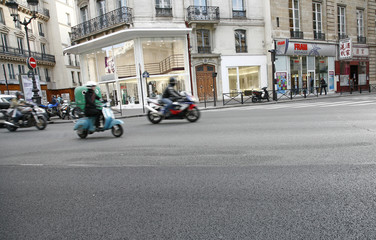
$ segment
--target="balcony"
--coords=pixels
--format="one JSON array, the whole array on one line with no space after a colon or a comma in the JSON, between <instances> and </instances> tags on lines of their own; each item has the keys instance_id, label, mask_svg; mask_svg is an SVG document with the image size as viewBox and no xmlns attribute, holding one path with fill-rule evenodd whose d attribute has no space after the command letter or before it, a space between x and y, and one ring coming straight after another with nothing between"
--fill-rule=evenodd
<instances>
[{"instance_id":1,"label":"balcony","mask_svg":"<svg viewBox=\"0 0 376 240\"><path fill-rule=\"evenodd\" d=\"M318 32L314 32L314 39L316 40L325 41L325 33Z\"/></svg>"},{"instance_id":2,"label":"balcony","mask_svg":"<svg viewBox=\"0 0 376 240\"><path fill-rule=\"evenodd\" d=\"M211 47L209 46L198 46L198 53L201 54L210 54L211 52Z\"/></svg>"},{"instance_id":3,"label":"balcony","mask_svg":"<svg viewBox=\"0 0 376 240\"><path fill-rule=\"evenodd\" d=\"M366 37L361 36L357 36L357 43L362 44L366 44Z\"/></svg>"},{"instance_id":4,"label":"balcony","mask_svg":"<svg viewBox=\"0 0 376 240\"><path fill-rule=\"evenodd\" d=\"M294 39L303 39L304 37L303 32L299 31L295 31L291 30L290 33L291 38Z\"/></svg>"},{"instance_id":5,"label":"balcony","mask_svg":"<svg viewBox=\"0 0 376 240\"><path fill-rule=\"evenodd\" d=\"M172 17L172 8L156 8L156 17Z\"/></svg>"},{"instance_id":6,"label":"balcony","mask_svg":"<svg viewBox=\"0 0 376 240\"><path fill-rule=\"evenodd\" d=\"M28 52L28 51L18 49L20 48L15 48L7 46L0 45L0 57L3 56L11 56L24 58L25 62L27 57L29 57ZM35 58L37 60L50 62L55 64L55 56L53 55L35 52L31 52L31 56Z\"/></svg>"},{"instance_id":7,"label":"balcony","mask_svg":"<svg viewBox=\"0 0 376 240\"><path fill-rule=\"evenodd\" d=\"M108 13L82 23L78 25L71 28L72 31L71 36L71 40L74 41L99 33L117 26L124 24L132 24L132 9L127 7L121 7Z\"/></svg>"},{"instance_id":8,"label":"balcony","mask_svg":"<svg viewBox=\"0 0 376 240\"><path fill-rule=\"evenodd\" d=\"M233 16L233 18L242 19L246 18L246 11L244 10L232 10Z\"/></svg>"},{"instance_id":9,"label":"balcony","mask_svg":"<svg viewBox=\"0 0 376 240\"><path fill-rule=\"evenodd\" d=\"M211 6L189 6L187 10L187 16L188 22L201 22L218 23L220 19L220 16L219 7Z\"/></svg>"},{"instance_id":10,"label":"balcony","mask_svg":"<svg viewBox=\"0 0 376 240\"><path fill-rule=\"evenodd\" d=\"M344 34L338 34L338 39L347 39L348 37L348 35Z\"/></svg>"},{"instance_id":11,"label":"balcony","mask_svg":"<svg viewBox=\"0 0 376 240\"><path fill-rule=\"evenodd\" d=\"M247 53L248 51L247 50L247 46L236 46L236 53Z\"/></svg>"}]
</instances>

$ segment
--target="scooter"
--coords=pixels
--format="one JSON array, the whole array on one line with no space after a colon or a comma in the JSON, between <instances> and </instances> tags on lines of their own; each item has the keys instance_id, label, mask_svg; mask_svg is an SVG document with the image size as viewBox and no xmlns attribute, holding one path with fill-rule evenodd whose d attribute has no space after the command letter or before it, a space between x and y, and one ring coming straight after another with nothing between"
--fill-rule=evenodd
<instances>
[{"instance_id":1,"label":"scooter","mask_svg":"<svg viewBox=\"0 0 376 240\"><path fill-rule=\"evenodd\" d=\"M173 103L172 107L169 112L165 115L161 114L164 108L164 104L161 99L150 99L152 98L147 99L148 105L144 105L148 110L147 116L148 120L154 124L156 124L162 121L162 119L169 120L182 119L186 119L190 122L194 122L198 120L200 116L200 111L194 103L196 102L195 98L186 92L181 92L182 99Z\"/></svg>"},{"instance_id":2,"label":"scooter","mask_svg":"<svg viewBox=\"0 0 376 240\"><path fill-rule=\"evenodd\" d=\"M257 102L261 102L261 100L266 99L268 101L270 101L269 97L269 93L267 89L267 87L263 87L262 90L263 91L252 91L252 101L253 103Z\"/></svg>"},{"instance_id":3,"label":"scooter","mask_svg":"<svg viewBox=\"0 0 376 240\"><path fill-rule=\"evenodd\" d=\"M123 129L121 125L125 123L124 122L115 118L114 114L110 107L110 103L108 101L107 103L103 103L102 107L102 111L104 119L102 128L96 128L95 123L96 117L85 117L78 119L76 123L75 122L74 130L77 131L77 135L82 139L86 138L88 134L92 134L95 132L102 132L111 129L112 133L115 137L120 137L123 133Z\"/></svg>"}]
</instances>

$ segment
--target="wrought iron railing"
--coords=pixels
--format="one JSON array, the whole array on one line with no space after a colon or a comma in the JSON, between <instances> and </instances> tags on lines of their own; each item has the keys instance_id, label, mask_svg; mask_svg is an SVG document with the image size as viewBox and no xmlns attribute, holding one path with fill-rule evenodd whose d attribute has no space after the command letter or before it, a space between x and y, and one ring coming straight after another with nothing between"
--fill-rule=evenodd
<instances>
[{"instance_id":1,"label":"wrought iron railing","mask_svg":"<svg viewBox=\"0 0 376 240\"><path fill-rule=\"evenodd\" d=\"M304 37L304 35L302 31L295 31L291 30L290 32L291 38L298 39L303 39Z\"/></svg>"},{"instance_id":2,"label":"wrought iron railing","mask_svg":"<svg viewBox=\"0 0 376 240\"><path fill-rule=\"evenodd\" d=\"M314 39L316 40L320 40L324 41L325 39L325 33L318 32L314 32Z\"/></svg>"},{"instance_id":3,"label":"wrought iron railing","mask_svg":"<svg viewBox=\"0 0 376 240\"><path fill-rule=\"evenodd\" d=\"M159 17L172 17L172 8L156 8L156 16Z\"/></svg>"},{"instance_id":4,"label":"wrought iron railing","mask_svg":"<svg viewBox=\"0 0 376 240\"><path fill-rule=\"evenodd\" d=\"M244 10L232 10L233 18L246 18L246 11Z\"/></svg>"},{"instance_id":5,"label":"wrought iron railing","mask_svg":"<svg viewBox=\"0 0 376 240\"><path fill-rule=\"evenodd\" d=\"M2 45L0 45L0 55L7 55L21 57L28 58L29 56L28 51L26 50L22 50L18 48L8 47L6 47ZM56 63L55 62L55 56L53 55L36 52L31 52L31 56L37 59L38 60L52 62Z\"/></svg>"},{"instance_id":6,"label":"wrought iron railing","mask_svg":"<svg viewBox=\"0 0 376 240\"><path fill-rule=\"evenodd\" d=\"M211 47L209 46L198 46L198 53L203 54L211 53Z\"/></svg>"},{"instance_id":7,"label":"wrought iron railing","mask_svg":"<svg viewBox=\"0 0 376 240\"><path fill-rule=\"evenodd\" d=\"M211 6L189 6L187 10L187 15L188 21L218 21L220 20L220 16L219 7Z\"/></svg>"},{"instance_id":8,"label":"wrought iron railing","mask_svg":"<svg viewBox=\"0 0 376 240\"><path fill-rule=\"evenodd\" d=\"M121 7L105 14L82 23L71 28L72 29L71 40L73 41L89 36L121 24L132 24L132 8L125 7Z\"/></svg>"},{"instance_id":9,"label":"wrought iron railing","mask_svg":"<svg viewBox=\"0 0 376 240\"><path fill-rule=\"evenodd\" d=\"M151 63L145 64L145 70L149 72L150 75L167 73L173 70L180 70L184 69L184 56L183 54L179 54L177 55L172 55L170 56L158 63Z\"/></svg>"},{"instance_id":10,"label":"wrought iron railing","mask_svg":"<svg viewBox=\"0 0 376 240\"><path fill-rule=\"evenodd\" d=\"M357 36L357 42L360 44L366 44L366 37L361 36Z\"/></svg>"}]
</instances>

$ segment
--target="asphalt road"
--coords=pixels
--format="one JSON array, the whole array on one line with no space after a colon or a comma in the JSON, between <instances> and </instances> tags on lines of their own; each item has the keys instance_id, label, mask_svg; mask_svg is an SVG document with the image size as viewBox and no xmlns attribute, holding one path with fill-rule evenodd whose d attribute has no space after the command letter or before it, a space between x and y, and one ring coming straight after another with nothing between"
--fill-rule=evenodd
<instances>
[{"instance_id":1,"label":"asphalt road","mask_svg":"<svg viewBox=\"0 0 376 240\"><path fill-rule=\"evenodd\" d=\"M25 128L13 133L0 128L0 239L351 239L376 239L376 160L375 156L376 124L376 95L364 95L296 102L204 111L200 120L196 124L185 121L165 121L155 126L143 118L125 118L125 134L120 138L114 138L110 132L96 133L83 140L74 133L72 123L51 124L43 131Z\"/></svg>"}]
</instances>

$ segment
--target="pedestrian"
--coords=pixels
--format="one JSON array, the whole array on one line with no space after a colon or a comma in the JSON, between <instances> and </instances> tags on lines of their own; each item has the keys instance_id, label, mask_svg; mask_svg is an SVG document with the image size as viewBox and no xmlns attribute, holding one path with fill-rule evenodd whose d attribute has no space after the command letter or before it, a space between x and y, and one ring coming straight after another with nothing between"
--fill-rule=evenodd
<instances>
[{"instance_id":1,"label":"pedestrian","mask_svg":"<svg viewBox=\"0 0 376 240\"><path fill-rule=\"evenodd\" d=\"M321 88L320 91L320 95L322 95L322 91L324 88L325 94L326 96L327 94L327 89L326 91L327 84L323 77L322 77L320 81Z\"/></svg>"}]
</instances>

